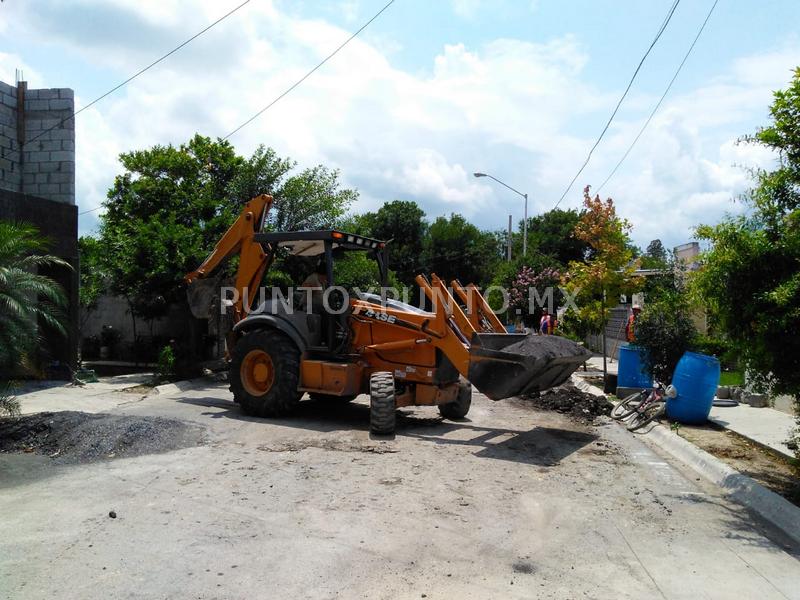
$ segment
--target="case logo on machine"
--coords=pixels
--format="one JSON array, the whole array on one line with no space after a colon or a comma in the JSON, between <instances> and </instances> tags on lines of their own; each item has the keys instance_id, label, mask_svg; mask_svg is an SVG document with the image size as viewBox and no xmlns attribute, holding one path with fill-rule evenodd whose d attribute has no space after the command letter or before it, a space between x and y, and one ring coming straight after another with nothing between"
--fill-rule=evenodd
<instances>
[{"instance_id":1,"label":"case logo on machine","mask_svg":"<svg viewBox=\"0 0 800 600\"><path fill-rule=\"evenodd\" d=\"M372 309L367 309L364 314L367 317L371 318L391 324L395 323L397 319L394 315L390 315L384 312L378 312Z\"/></svg>"}]
</instances>

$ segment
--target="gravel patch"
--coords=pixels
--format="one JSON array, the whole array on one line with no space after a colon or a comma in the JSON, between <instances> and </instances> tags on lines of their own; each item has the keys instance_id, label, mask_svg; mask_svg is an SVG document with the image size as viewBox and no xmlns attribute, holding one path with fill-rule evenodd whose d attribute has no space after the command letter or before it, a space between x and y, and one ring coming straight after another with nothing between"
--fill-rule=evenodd
<instances>
[{"instance_id":1,"label":"gravel patch","mask_svg":"<svg viewBox=\"0 0 800 600\"><path fill-rule=\"evenodd\" d=\"M575 421L591 425L597 417L609 415L613 405L605 396L598 396L584 392L572 385L568 384L543 392L539 395L533 395L520 397L524 402L540 409L555 411L568 416Z\"/></svg>"},{"instance_id":2,"label":"gravel patch","mask_svg":"<svg viewBox=\"0 0 800 600\"><path fill-rule=\"evenodd\" d=\"M31 453L49 456L58 463L86 463L95 461L157 453L198 445L203 442L203 429L199 426L182 421L159 417L144 417L124 415L92 414L74 411L40 413L14 418L0 419L0 453Z\"/></svg>"},{"instance_id":3,"label":"gravel patch","mask_svg":"<svg viewBox=\"0 0 800 600\"><path fill-rule=\"evenodd\" d=\"M533 335L530 334L521 340L504 348L503 351L534 357L538 359L558 358L564 356L578 356L590 355L586 349L569 339L557 336Z\"/></svg>"}]
</instances>

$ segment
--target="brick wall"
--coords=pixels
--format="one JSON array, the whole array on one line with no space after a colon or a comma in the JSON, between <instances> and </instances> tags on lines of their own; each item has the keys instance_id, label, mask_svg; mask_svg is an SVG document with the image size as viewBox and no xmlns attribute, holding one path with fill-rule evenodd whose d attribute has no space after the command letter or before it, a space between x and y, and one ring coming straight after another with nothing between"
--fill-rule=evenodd
<instances>
[{"instance_id":1,"label":"brick wall","mask_svg":"<svg viewBox=\"0 0 800 600\"><path fill-rule=\"evenodd\" d=\"M15 87L0 81L0 189L26 194L68 204L75 204L75 142L74 119L74 92L70 89L27 89L26 82L21 82Z\"/></svg>"}]
</instances>

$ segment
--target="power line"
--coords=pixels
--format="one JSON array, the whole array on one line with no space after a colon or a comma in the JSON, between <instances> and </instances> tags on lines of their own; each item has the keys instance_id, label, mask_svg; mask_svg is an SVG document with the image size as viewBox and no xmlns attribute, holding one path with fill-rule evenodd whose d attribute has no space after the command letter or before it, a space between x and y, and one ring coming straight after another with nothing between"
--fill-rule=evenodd
<instances>
[{"instance_id":1,"label":"power line","mask_svg":"<svg viewBox=\"0 0 800 600\"><path fill-rule=\"evenodd\" d=\"M390 0L387 4L332 52L321 61L296 82L279 95L267 105L245 121L221 139L226 140L253 121L300 85L309 77L338 53L374 21L396 1Z\"/></svg>"},{"instance_id":2,"label":"power line","mask_svg":"<svg viewBox=\"0 0 800 600\"><path fill-rule=\"evenodd\" d=\"M628 93L645 60L665 30L673 15L680 1L681 0L675 0L657 33L650 45L638 64L625 90L597 140L590 150L584 162L552 209L557 208L569 191L574 183L588 164L594 151L600 143Z\"/></svg>"},{"instance_id":3,"label":"power line","mask_svg":"<svg viewBox=\"0 0 800 600\"><path fill-rule=\"evenodd\" d=\"M63 119L49 128L41 132L36 136L22 145L31 143L43 135L54 129L59 127L82 112L129 83L150 69L181 49L248 4L252 0L246 0L230 11L159 58L100 96L76 112L71 116ZM84 214L92 211L86 211L78 214Z\"/></svg>"},{"instance_id":4,"label":"power line","mask_svg":"<svg viewBox=\"0 0 800 600\"><path fill-rule=\"evenodd\" d=\"M364 30L395 2L395 0L390 0L387 4L382 7L378 12L333 51L295 83L288 88L267 105L221 139L226 140L253 121L279 101L295 89L332 58ZM101 205L94 208L79 213L79 216L99 210L103 206ZM243 6L239 6L234 11ZM192 40L188 40L184 44L188 42Z\"/></svg>"},{"instance_id":5,"label":"power line","mask_svg":"<svg viewBox=\"0 0 800 600\"><path fill-rule=\"evenodd\" d=\"M689 48L661 97L639 132L613 170L603 182L596 190L598 193L615 174L620 166L626 159L633 148L640 138L664 100L678 76L704 30L719 0L715 0Z\"/></svg>"}]
</instances>

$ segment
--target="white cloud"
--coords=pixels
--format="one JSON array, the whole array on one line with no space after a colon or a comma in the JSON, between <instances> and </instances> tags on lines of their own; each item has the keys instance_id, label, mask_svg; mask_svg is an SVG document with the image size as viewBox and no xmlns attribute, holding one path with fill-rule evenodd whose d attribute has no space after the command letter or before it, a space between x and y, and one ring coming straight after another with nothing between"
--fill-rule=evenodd
<instances>
[{"instance_id":1,"label":"white cloud","mask_svg":"<svg viewBox=\"0 0 800 600\"><path fill-rule=\"evenodd\" d=\"M471 19L475 17L482 4L482 0L450 0L454 11L459 16L463 18Z\"/></svg>"},{"instance_id":2,"label":"white cloud","mask_svg":"<svg viewBox=\"0 0 800 600\"><path fill-rule=\"evenodd\" d=\"M587 54L577 38L565 36L540 43L501 38L475 48L459 42L444 46L423 70L414 73L396 67L391 59L396 46L360 36L291 94L231 139L241 153L249 153L261 142L305 165L323 163L341 170L346 183L357 187L363 196L357 209L372 209L397 197L418 201L431 217L460 211L485 228L502 228L509 212L521 218L520 199L500 186L470 177L473 171L489 172L530 195L532 214L551 208L578 167L622 90L598 89L586 82ZM283 91L351 34L321 19L302 19L276 8L270 1L249 4L239 13L77 119L78 195L82 211L99 205L119 168L115 157L121 152L160 143L182 143L196 131L210 136L225 135ZM684 242L697 221L715 221L725 210L738 208L728 201L748 186L747 174L735 164L767 165L771 157L761 148L734 144L735 137L765 122L772 89L785 86L798 53L792 44L773 52L738 60L710 82L686 94L669 98L619 172L602 192L616 198L621 212L633 222L638 244L659 236L668 244ZM116 43L110 33L80 38L67 27L51 29L48 10L16 10L20 28L49 30L51 43L83 54L88 62L113 67L120 80L236 5L209 0L150 3L131 0L82 0L82 13L101 5L116 19L126 17L136 25L141 42L128 52L130 31L114 20L122 41ZM650 106L646 97L632 98L608 134L562 206L579 207L583 185L602 182L638 131ZM79 107L89 102L80 81L74 83ZM91 226L95 213L82 219L82 227Z\"/></svg>"},{"instance_id":3,"label":"white cloud","mask_svg":"<svg viewBox=\"0 0 800 600\"><path fill-rule=\"evenodd\" d=\"M23 79L28 82L30 88L39 87L42 83L42 78L38 71L30 66L19 56L15 54L0 52L0 80L10 85L14 86L16 83L17 70L22 71Z\"/></svg>"},{"instance_id":4,"label":"white cloud","mask_svg":"<svg viewBox=\"0 0 800 600\"><path fill-rule=\"evenodd\" d=\"M472 180L472 175L460 164L449 164L444 156L433 150L421 149L415 152L415 160L404 165L399 177L392 172L387 173L388 179L414 196L420 198L437 198L447 206L452 206L454 211L463 213L469 217L485 208L491 196L491 192L486 186L476 186ZM429 215L434 217L439 215Z\"/></svg>"}]
</instances>

